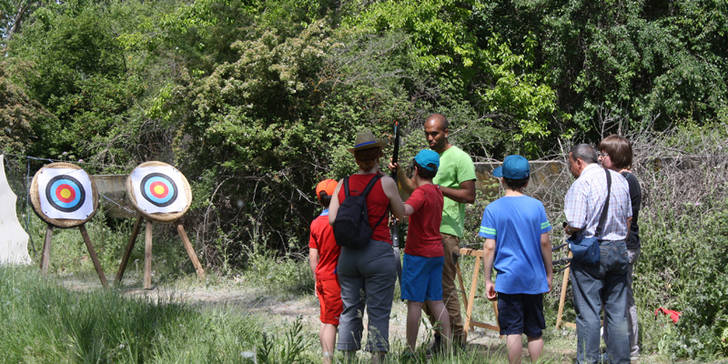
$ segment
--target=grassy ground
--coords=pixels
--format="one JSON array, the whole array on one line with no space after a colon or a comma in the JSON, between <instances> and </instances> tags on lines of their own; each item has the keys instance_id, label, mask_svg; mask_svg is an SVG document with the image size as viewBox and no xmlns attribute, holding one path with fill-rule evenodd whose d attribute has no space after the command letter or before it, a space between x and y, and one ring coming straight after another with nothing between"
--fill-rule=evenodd
<instances>
[{"instance_id":1,"label":"grassy ground","mask_svg":"<svg viewBox=\"0 0 728 364\"><path fill-rule=\"evenodd\" d=\"M0 324L0 348L4 353L3 362L103 362L126 363L149 362L172 363L227 362L319 362L317 307L315 299L311 294L290 294L272 286L260 285L258 280L245 275L224 279L211 274L207 282L199 282L191 275L157 285L150 291L141 289L141 278L132 271L119 288L103 290L92 272L62 276L41 277L33 266L21 268L0 268L0 316L5 318ZM495 332L478 328L471 333L467 350L429 360L434 363L506 363L505 343ZM546 345L541 363L565 363L574 361L575 335L570 329L558 330L548 328L545 333ZM398 301L393 306L390 363L399 362L404 348L405 305ZM492 310L489 305L480 305L473 316L480 321L493 322ZM656 355L646 355L640 363L670 362L667 358ZM422 329L418 344L429 341L427 330ZM369 356L362 352L360 359L364 362Z\"/></svg>"},{"instance_id":2,"label":"grassy ground","mask_svg":"<svg viewBox=\"0 0 728 364\"><path fill-rule=\"evenodd\" d=\"M288 362L311 363L319 361L320 351L318 340L318 305L313 293L313 282L303 257L276 258L261 249L249 251L246 270L219 275L209 271L205 282L198 281L177 237L155 225L153 290L142 290L143 245L141 237L133 251L124 281L120 287L105 290L101 288L77 229L59 230L54 234L50 277L40 277L36 265L22 268L0 268L0 318L0 349L5 353L1 362L103 362L126 363L148 362L171 363L228 362ZM569 329L554 330L561 282L560 274L555 281L554 291L545 298L545 314L547 322L545 351L540 363L571 363L575 356L575 333ZM476 328L470 333L468 349L445 357L437 357L427 361L435 363L503 363L507 361L504 341L493 331ZM123 247L127 244L129 224L109 228L104 224L90 224L88 228L109 280L113 279ZM640 363L671 363L653 340L671 328L663 322L654 320L646 309L642 317L646 344ZM406 310L396 290L390 327L392 351L388 362L397 363L404 351ZM491 303L482 297L483 283L479 283L473 314L475 320L494 324L495 318ZM475 259L464 257L461 261L465 286L469 289ZM29 231L37 242L42 241L43 224L33 219ZM430 342L429 332L423 322L417 344ZM573 309L567 304L564 320L573 321ZM360 359L365 362L369 355L361 352ZM426 361L421 350L420 362Z\"/></svg>"}]
</instances>

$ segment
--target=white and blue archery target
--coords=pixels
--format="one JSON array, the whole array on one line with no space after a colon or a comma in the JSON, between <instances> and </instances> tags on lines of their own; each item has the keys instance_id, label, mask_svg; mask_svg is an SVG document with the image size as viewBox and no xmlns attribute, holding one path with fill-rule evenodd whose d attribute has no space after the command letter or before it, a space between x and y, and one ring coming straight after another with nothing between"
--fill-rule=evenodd
<instances>
[{"instance_id":1,"label":"white and blue archery target","mask_svg":"<svg viewBox=\"0 0 728 364\"><path fill-rule=\"evenodd\" d=\"M38 196L42 213L49 218L53 219L74 220L85 220L94 214L93 194L92 183L89 175L83 169L57 168L43 168L38 173L37 179L38 187Z\"/></svg>"},{"instance_id":2,"label":"white and blue archery target","mask_svg":"<svg viewBox=\"0 0 728 364\"><path fill-rule=\"evenodd\" d=\"M151 214L166 213L175 213L183 211L189 206L189 201L185 192L186 180L180 171L173 167L168 165L155 165L135 168L130 175L132 191L138 209L145 213Z\"/></svg>"}]
</instances>

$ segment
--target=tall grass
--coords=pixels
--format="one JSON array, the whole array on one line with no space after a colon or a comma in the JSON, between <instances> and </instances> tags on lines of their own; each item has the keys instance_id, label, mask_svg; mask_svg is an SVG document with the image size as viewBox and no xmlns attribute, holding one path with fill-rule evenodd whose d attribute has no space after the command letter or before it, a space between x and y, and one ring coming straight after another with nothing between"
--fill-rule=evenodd
<instances>
[{"instance_id":1,"label":"tall grass","mask_svg":"<svg viewBox=\"0 0 728 364\"><path fill-rule=\"evenodd\" d=\"M282 357L297 362L308 362L312 360L304 351L312 342L300 336L300 323L277 329L272 332L288 332L284 335L266 335L272 349L263 357L255 358L256 348L263 346L263 321L258 318L236 314L224 309L198 311L184 304L172 302L170 298L156 299L129 299L112 290L102 290L87 292L70 292L52 281L39 276L34 268L0 267L0 350L3 362L52 363L90 362L113 363L167 362L182 363L199 363L203 362L236 363L252 360L277 362Z\"/></svg>"}]
</instances>

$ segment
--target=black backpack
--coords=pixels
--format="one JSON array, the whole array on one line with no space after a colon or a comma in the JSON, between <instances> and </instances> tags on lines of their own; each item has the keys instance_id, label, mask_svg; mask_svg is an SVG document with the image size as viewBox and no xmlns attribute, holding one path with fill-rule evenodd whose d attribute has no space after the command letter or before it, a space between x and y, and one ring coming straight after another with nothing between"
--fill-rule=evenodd
<instances>
[{"instance_id":1,"label":"black backpack","mask_svg":"<svg viewBox=\"0 0 728 364\"><path fill-rule=\"evenodd\" d=\"M352 249L363 249L368 245L373 231L386 216L386 212L373 227L370 227L368 217L366 198L376 181L382 177L378 174L371 179L362 193L356 196L351 196L349 186L349 176L344 179L345 198L339 208L333 225L333 229L336 242L340 246Z\"/></svg>"}]
</instances>

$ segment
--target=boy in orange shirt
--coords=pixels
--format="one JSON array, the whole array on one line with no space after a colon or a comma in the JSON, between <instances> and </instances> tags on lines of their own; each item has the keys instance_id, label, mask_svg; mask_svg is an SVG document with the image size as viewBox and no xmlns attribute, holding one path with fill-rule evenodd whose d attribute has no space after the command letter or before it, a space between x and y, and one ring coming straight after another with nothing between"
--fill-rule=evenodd
<instances>
[{"instance_id":1,"label":"boy in orange shirt","mask_svg":"<svg viewBox=\"0 0 728 364\"><path fill-rule=\"evenodd\" d=\"M316 195L324 209L320 215L312 221L310 228L309 249L309 263L314 276L316 291L320 305L320 319L322 323L319 335L323 353L323 364L333 363L333 353L339 321L339 317L343 309L340 286L335 272L340 251L340 247L336 243L331 225L328 220L328 206L337 185L337 181L330 179L319 182L316 188Z\"/></svg>"}]
</instances>

